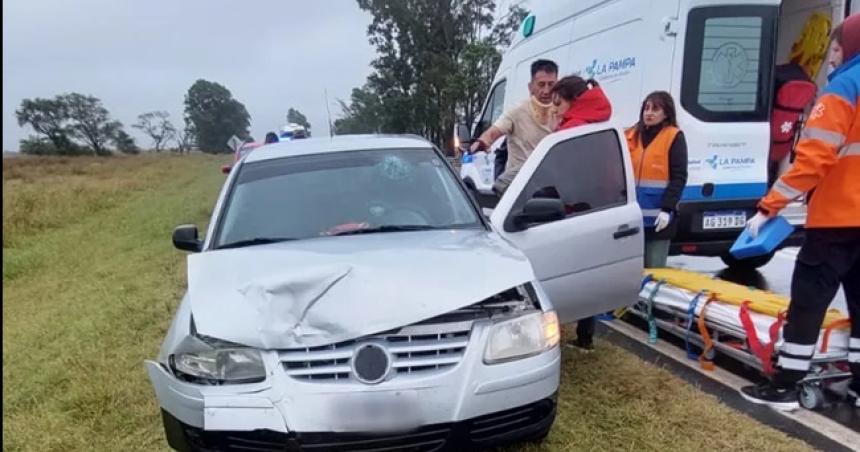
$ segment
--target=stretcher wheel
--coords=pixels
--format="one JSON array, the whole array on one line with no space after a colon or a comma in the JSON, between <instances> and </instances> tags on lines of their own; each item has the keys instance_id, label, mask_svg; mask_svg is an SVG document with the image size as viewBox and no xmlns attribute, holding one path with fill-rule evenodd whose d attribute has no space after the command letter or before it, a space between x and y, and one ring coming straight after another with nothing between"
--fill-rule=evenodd
<instances>
[{"instance_id":1,"label":"stretcher wheel","mask_svg":"<svg viewBox=\"0 0 860 452\"><path fill-rule=\"evenodd\" d=\"M798 396L799 403L803 407L810 410L815 410L822 407L825 402L825 396L822 389L819 386L810 384L806 384L801 386Z\"/></svg>"}]
</instances>

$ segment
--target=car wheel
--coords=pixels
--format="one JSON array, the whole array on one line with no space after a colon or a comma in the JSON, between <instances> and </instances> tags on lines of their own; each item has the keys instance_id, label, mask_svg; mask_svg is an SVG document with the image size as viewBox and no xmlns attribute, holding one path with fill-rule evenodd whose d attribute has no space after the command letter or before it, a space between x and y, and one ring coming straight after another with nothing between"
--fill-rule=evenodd
<instances>
[{"instance_id":1,"label":"car wheel","mask_svg":"<svg viewBox=\"0 0 860 452\"><path fill-rule=\"evenodd\" d=\"M757 269L769 263L775 255L776 251L764 255L743 259L738 259L727 252L720 256L724 264L730 268L735 269Z\"/></svg>"}]
</instances>

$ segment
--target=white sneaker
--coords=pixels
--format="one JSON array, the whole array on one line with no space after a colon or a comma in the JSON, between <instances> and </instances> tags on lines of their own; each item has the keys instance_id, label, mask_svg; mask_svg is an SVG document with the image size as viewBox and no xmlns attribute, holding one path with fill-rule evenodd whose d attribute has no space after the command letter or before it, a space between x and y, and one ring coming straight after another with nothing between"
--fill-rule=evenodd
<instances>
[{"instance_id":1,"label":"white sneaker","mask_svg":"<svg viewBox=\"0 0 860 452\"><path fill-rule=\"evenodd\" d=\"M853 401L853 406L856 408L860 408L860 394L858 394L858 392L854 390L849 387L848 392L847 390L848 399L849 403Z\"/></svg>"}]
</instances>

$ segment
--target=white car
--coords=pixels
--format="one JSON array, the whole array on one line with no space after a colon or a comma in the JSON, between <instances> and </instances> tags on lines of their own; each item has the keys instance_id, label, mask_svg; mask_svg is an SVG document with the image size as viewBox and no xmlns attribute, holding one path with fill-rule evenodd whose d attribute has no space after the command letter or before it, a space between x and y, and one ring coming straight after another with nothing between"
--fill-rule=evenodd
<instances>
[{"instance_id":1,"label":"white car","mask_svg":"<svg viewBox=\"0 0 860 452\"><path fill-rule=\"evenodd\" d=\"M522 440L540 440L547 435L555 418L560 369L559 324L634 303L643 267L641 221L621 130L594 126L552 135L541 144L487 220L439 151L418 137L349 136L278 143L259 148L235 165L223 186L205 239L198 240L196 226L179 226L172 237L177 248L198 252L188 257L188 286L157 359L145 363L161 408L168 444L178 450L471 450Z\"/></svg>"}]
</instances>

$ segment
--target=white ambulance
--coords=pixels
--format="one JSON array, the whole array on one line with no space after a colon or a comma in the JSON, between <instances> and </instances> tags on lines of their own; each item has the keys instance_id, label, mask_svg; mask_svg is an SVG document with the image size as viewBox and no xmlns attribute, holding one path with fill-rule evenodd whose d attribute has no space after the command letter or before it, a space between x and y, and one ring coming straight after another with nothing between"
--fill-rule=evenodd
<instances>
[{"instance_id":1,"label":"white ambulance","mask_svg":"<svg viewBox=\"0 0 860 452\"><path fill-rule=\"evenodd\" d=\"M671 253L721 257L728 265L758 267L768 262L773 255L738 262L726 252L768 188L768 173L774 94L775 66L791 62L800 66L820 88L826 84L829 32L849 14L860 10L860 1L840 0L566 0L536 1L528 2L531 11L505 53L481 114L467 137L460 126L459 142L476 138L504 112L526 99L531 63L540 58L553 60L560 66L560 76L574 74L598 80L613 105L613 120L631 126L637 121L641 102L650 91L666 90L675 98L679 123L688 145L689 177L680 206L680 227L672 245ZM492 178L465 165L462 174L484 194L489 193ZM805 219L805 206L798 201L783 213L795 225L801 226ZM800 229L782 245L797 245L802 238ZM791 158L791 154L778 164L783 172ZM486 164L494 160L493 153L480 159ZM492 145L492 152L504 143L504 137Z\"/></svg>"}]
</instances>

